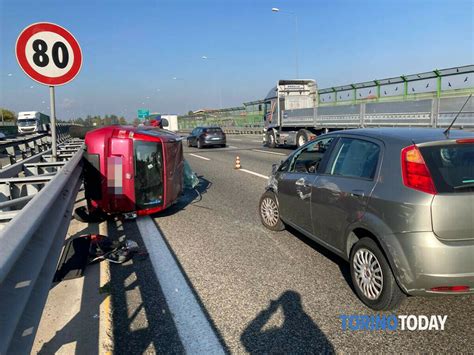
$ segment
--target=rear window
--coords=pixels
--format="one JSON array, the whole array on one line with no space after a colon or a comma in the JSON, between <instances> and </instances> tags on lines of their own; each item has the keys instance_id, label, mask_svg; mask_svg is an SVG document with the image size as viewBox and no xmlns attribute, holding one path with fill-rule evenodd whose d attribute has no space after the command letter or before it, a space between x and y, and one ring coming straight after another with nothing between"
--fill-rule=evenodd
<instances>
[{"instance_id":1,"label":"rear window","mask_svg":"<svg viewBox=\"0 0 474 355\"><path fill-rule=\"evenodd\" d=\"M439 193L474 192L474 144L453 144L449 145L443 145L423 147L419 147L420 150L431 174L436 188Z\"/></svg>"},{"instance_id":2,"label":"rear window","mask_svg":"<svg viewBox=\"0 0 474 355\"><path fill-rule=\"evenodd\" d=\"M205 128L203 131L207 133L222 133L222 129L220 128Z\"/></svg>"}]
</instances>

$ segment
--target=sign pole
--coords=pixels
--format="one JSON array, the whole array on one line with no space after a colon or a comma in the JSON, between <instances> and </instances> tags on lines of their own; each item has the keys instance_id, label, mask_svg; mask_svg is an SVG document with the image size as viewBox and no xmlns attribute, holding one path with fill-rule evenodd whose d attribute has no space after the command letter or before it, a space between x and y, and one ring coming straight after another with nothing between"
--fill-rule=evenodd
<instances>
[{"instance_id":1,"label":"sign pole","mask_svg":"<svg viewBox=\"0 0 474 355\"><path fill-rule=\"evenodd\" d=\"M56 132L56 126L55 105L55 91L54 86L50 86L50 107L51 111L50 124L52 140L52 161L55 162L57 161L57 146L56 137L57 139Z\"/></svg>"}]
</instances>

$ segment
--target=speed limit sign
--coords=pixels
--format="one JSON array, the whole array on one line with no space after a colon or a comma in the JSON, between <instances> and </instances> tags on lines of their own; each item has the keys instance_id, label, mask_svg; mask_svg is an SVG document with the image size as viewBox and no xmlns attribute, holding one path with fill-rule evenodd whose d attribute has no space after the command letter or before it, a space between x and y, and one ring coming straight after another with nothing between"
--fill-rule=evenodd
<instances>
[{"instance_id":1,"label":"speed limit sign","mask_svg":"<svg viewBox=\"0 0 474 355\"><path fill-rule=\"evenodd\" d=\"M71 81L79 73L82 63L82 56L81 49L77 41L71 33L61 26L51 23L36 23L29 26L22 31L19 36L16 43L16 55L19 65L28 76L39 83L51 86L56 86L65 84Z\"/></svg>"},{"instance_id":2,"label":"speed limit sign","mask_svg":"<svg viewBox=\"0 0 474 355\"><path fill-rule=\"evenodd\" d=\"M57 161L57 155L56 114L55 111L55 86L63 85L73 80L80 70L82 65L82 56L81 49L77 41L71 33L61 26L51 23L35 23L25 28L20 34L17 40L15 50L17 61L24 72L32 79L42 84L50 86L50 101L51 115L50 120L52 161Z\"/></svg>"}]
</instances>

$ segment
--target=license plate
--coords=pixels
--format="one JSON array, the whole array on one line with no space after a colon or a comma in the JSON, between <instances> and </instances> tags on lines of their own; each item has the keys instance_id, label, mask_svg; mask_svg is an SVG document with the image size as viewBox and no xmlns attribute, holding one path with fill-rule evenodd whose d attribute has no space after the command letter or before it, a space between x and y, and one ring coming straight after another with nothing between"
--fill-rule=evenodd
<instances>
[{"instance_id":1,"label":"license plate","mask_svg":"<svg viewBox=\"0 0 474 355\"><path fill-rule=\"evenodd\" d=\"M220 140L220 138L218 137L212 137L211 140Z\"/></svg>"}]
</instances>

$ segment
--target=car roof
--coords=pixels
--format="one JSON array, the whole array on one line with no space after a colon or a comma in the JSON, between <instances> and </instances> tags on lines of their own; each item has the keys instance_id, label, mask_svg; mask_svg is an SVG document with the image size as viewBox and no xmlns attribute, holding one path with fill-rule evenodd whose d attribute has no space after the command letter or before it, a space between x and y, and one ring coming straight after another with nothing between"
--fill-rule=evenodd
<instances>
[{"instance_id":1,"label":"car roof","mask_svg":"<svg viewBox=\"0 0 474 355\"><path fill-rule=\"evenodd\" d=\"M474 132L465 130L451 129L447 138L444 133L445 129L443 128L416 128L404 127L402 128L366 128L332 132L331 134L339 134L356 135L375 138L385 141L390 140L405 142L410 142L420 143L444 140L449 140L468 137L474 137Z\"/></svg>"}]
</instances>

